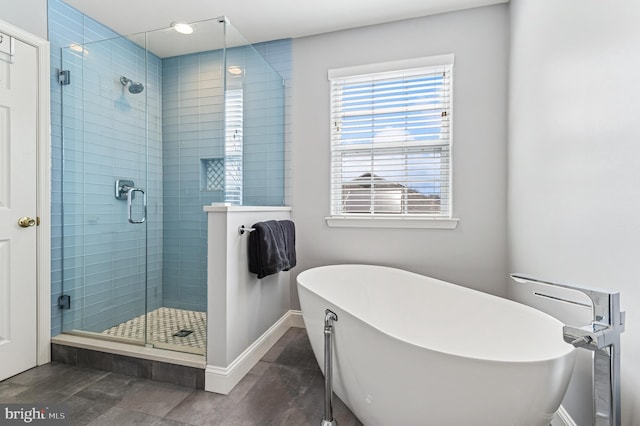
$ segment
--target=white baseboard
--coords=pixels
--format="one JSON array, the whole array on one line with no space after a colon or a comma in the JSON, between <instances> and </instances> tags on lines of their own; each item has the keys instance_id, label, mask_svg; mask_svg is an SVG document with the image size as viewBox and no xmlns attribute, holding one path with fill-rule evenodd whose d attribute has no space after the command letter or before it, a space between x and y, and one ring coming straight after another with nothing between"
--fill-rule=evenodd
<instances>
[{"instance_id":1,"label":"white baseboard","mask_svg":"<svg viewBox=\"0 0 640 426\"><path fill-rule=\"evenodd\" d=\"M299 310L291 310L288 312L290 324L291 327L302 328L306 328L304 322L302 312Z\"/></svg>"},{"instance_id":2,"label":"white baseboard","mask_svg":"<svg viewBox=\"0 0 640 426\"><path fill-rule=\"evenodd\" d=\"M563 406L560 406L558 410L554 416L551 425L554 426L577 426L577 425L570 416Z\"/></svg>"},{"instance_id":3,"label":"white baseboard","mask_svg":"<svg viewBox=\"0 0 640 426\"><path fill-rule=\"evenodd\" d=\"M269 350L285 333L289 328L293 327L304 328L304 324L301 311L290 310L273 325L241 354L227 367L222 367L210 365L206 365L205 376L205 390L211 392L223 394L228 394L235 386L258 362Z\"/></svg>"}]
</instances>

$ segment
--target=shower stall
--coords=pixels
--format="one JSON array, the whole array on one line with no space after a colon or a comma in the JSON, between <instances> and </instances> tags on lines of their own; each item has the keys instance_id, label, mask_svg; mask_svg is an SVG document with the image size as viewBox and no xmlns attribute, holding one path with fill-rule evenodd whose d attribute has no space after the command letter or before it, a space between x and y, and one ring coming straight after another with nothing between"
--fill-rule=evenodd
<instances>
[{"instance_id":1,"label":"shower stall","mask_svg":"<svg viewBox=\"0 0 640 426\"><path fill-rule=\"evenodd\" d=\"M224 17L190 24L191 34L179 33L174 27L128 36L114 36L95 41L71 44L61 49L59 70L60 118L60 147L54 150L53 209L60 213L58 238L54 238L54 251L60 251L60 271L54 278L54 322L61 332L204 355L206 344L207 288L207 219L202 207L214 203L273 206L284 205L285 160L284 137L284 80Z\"/></svg>"}]
</instances>

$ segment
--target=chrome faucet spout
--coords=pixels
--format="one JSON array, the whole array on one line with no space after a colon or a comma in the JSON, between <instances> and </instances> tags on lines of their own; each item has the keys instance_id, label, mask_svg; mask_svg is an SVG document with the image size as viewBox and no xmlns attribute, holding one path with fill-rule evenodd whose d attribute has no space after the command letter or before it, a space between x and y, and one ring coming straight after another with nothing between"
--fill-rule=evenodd
<instances>
[{"instance_id":1,"label":"chrome faucet spout","mask_svg":"<svg viewBox=\"0 0 640 426\"><path fill-rule=\"evenodd\" d=\"M611 325L613 326L616 322L624 324L624 313L616 318L611 316L617 311L619 312L619 293L600 289L596 289L588 287L564 283L554 282L537 278L525 274L513 273L509 275L517 282L522 283L535 283L548 285L556 287L564 288L580 292L588 296L591 301L593 309L593 318L594 322Z\"/></svg>"},{"instance_id":2,"label":"chrome faucet spout","mask_svg":"<svg viewBox=\"0 0 640 426\"><path fill-rule=\"evenodd\" d=\"M621 422L620 371L620 334L624 331L625 319L625 312L620 312L620 293L544 280L525 275L514 273L510 275L516 282L541 284L564 288L580 292L587 295L591 301L593 310L593 320L591 324L581 327L564 325L563 330L563 340L577 348L585 348L594 352L593 361L593 424L597 426L620 426Z\"/></svg>"}]
</instances>

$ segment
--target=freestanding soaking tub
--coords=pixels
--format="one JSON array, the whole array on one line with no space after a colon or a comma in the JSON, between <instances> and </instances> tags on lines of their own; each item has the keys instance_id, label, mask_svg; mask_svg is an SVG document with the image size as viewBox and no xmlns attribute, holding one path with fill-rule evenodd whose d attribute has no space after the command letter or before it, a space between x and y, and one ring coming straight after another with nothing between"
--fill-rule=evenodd
<instances>
[{"instance_id":1,"label":"freestanding soaking tub","mask_svg":"<svg viewBox=\"0 0 640 426\"><path fill-rule=\"evenodd\" d=\"M322 369L324 364L323 339L325 309L331 309L339 318L334 324L333 380L335 392L366 426L397 425L401 426L436 425L451 426L548 425L560 404L569 382L575 357L574 348L563 341L562 323L540 311L512 301L402 270L372 265L336 265L315 268L302 272L297 279L299 296L305 325L315 356Z\"/></svg>"}]
</instances>

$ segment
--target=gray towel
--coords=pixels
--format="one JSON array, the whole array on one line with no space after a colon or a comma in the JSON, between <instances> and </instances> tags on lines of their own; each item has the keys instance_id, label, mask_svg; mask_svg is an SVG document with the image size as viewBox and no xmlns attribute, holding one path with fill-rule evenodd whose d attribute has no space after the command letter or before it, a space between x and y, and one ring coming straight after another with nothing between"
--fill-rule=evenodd
<instances>
[{"instance_id":1,"label":"gray towel","mask_svg":"<svg viewBox=\"0 0 640 426\"><path fill-rule=\"evenodd\" d=\"M274 274L281 271L287 271L296 265L295 242L295 228L293 222L289 221L271 221L259 222L252 226L255 230L249 234L248 251L249 271L256 274L259 279L263 278L268 275Z\"/></svg>"},{"instance_id":2,"label":"gray towel","mask_svg":"<svg viewBox=\"0 0 640 426\"><path fill-rule=\"evenodd\" d=\"M283 271L287 271L296 266L297 261L296 257L295 242L295 227L294 223L290 220L283 220L278 222L282 229L283 233L285 247L285 253L287 257L288 263L288 267Z\"/></svg>"}]
</instances>

